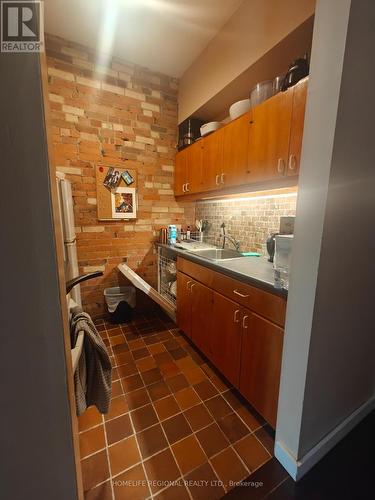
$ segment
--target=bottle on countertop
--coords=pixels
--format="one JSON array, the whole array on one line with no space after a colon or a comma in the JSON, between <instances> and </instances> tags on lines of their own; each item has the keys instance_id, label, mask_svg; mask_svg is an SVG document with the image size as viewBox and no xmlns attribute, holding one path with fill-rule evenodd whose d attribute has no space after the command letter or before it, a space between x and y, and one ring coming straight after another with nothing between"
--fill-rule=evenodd
<instances>
[{"instance_id":1,"label":"bottle on countertop","mask_svg":"<svg viewBox=\"0 0 375 500\"><path fill-rule=\"evenodd\" d=\"M187 226L186 239L189 240L191 236L191 230L190 225Z\"/></svg>"},{"instance_id":2,"label":"bottle on countertop","mask_svg":"<svg viewBox=\"0 0 375 500\"><path fill-rule=\"evenodd\" d=\"M169 225L168 228L168 243L169 245L173 245L176 244L177 240L177 229L176 225Z\"/></svg>"}]
</instances>

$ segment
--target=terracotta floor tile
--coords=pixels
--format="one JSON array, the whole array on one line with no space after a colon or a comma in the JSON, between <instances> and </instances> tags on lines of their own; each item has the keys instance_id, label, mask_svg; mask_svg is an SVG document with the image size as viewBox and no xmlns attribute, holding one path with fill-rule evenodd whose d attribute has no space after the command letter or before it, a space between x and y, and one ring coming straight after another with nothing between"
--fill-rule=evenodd
<instances>
[{"instance_id":1,"label":"terracotta floor tile","mask_svg":"<svg viewBox=\"0 0 375 500\"><path fill-rule=\"evenodd\" d=\"M115 328L107 329L108 336L111 337L116 336L124 334L123 333L120 327L113 327Z\"/></svg>"},{"instance_id":2,"label":"terracotta floor tile","mask_svg":"<svg viewBox=\"0 0 375 500\"><path fill-rule=\"evenodd\" d=\"M107 458L107 454L105 450L103 450L81 461L82 472L83 478L83 487L85 491L90 489L109 478L109 470Z\"/></svg>"},{"instance_id":3,"label":"terracotta floor tile","mask_svg":"<svg viewBox=\"0 0 375 500\"><path fill-rule=\"evenodd\" d=\"M168 443L166 439L163 431L160 424L157 424L137 434L137 439L142 456L143 460L151 456L168 447Z\"/></svg>"},{"instance_id":4,"label":"terracotta floor tile","mask_svg":"<svg viewBox=\"0 0 375 500\"><path fill-rule=\"evenodd\" d=\"M236 409L236 411L249 428L253 431L259 428L265 424L264 420L261 416L256 414L255 411L253 412L246 408L247 407L242 406L242 407Z\"/></svg>"},{"instance_id":5,"label":"terracotta floor tile","mask_svg":"<svg viewBox=\"0 0 375 500\"><path fill-rule=\"evenodd\" d=\"M254 433L255 435L260 441L270 454L273 455L274 453L274 447L275 433L271 427L267 424L259 429Z\"/></svg>"},{"instance_id":6,"label":"terracotta floor tile","mask_svg":"<svg viewBox=\"0 0 375 500\"><path fill-rule=\"evenodd\" d=\"M109 337L110 345L113 346L122 344L126 343L126 340L122 333L119 335Z\"/></svg>"},{"instance_id":7,"label":"terracotta floor tile","mask_svg":"<svg viewBox=\"0 0 375 500\"><path fill-rule=\"evenodd\" d=\"M145 344L142 338L137 338L139 339L133 340L128 342L129 349L132 351L142 349L140 348L145 348Z\"/></svg>"},{"instance_id":8,"label":"terracotta floor tile","mask_svg":"<svg viewBox=\"0 0 375 500\"><path fill-rule=\"evenodd\" d=\"M80 453L81 459L98 451L106 447L105 441L104 428L103 424L83 432L79 434L79 439Z\"/></svg>"},{"instance_id":9,"label":"terracotta floor tile","mask_svg":"<svg viewBox=\"0 0 375 500\"><path fill-rule=\"evenodd\" d=\"M112 382L111 389L111 397L113 398L119 396L123 394L123 391L122 386L119 380Z\"/></svg>"},{"instance_id":10,"label":"terracotta floor tile","mask_svg":"<svg viewBox=\"0 0 375 500\"><path fill-rule=\"evenodd\" d=\"M121 378L124 378L138 373L138 370L135 364L131 362L130 362L123 365L117 367L118 371L119 374Z\"/></svg>"},{"instance_id":11,"label":"terracotta floor tile","mask_svg":"<svg viewBox=\"0 0 375 500\"><path fill-rule=\"evenodd\" d=\"M121 383L125 394L134 390L142 388L144 385L142 379L139 374L135 374L128 377L124 378L121 379Z\"/></svg>"},{"instance_id":12,"label":"terracotta floor tile","mask_svg":"<svg viewBox=\"0 0 375 500\"><path fill-rule=\"evenodd\" d=\"M210 380L217 390L221 393L228 390L230 387L230 385L227 385L221 378L217 376L213 376Z\"/></svg>"},{"instance_id":13,"label":"terracotta floor tile","mask_svg":"<svg viewBox=\"0 0 375 500\"><path fill-rule=\"evenodd\" d=\"M135 361L145 358L151 355L147 348L143 347L145 348L142 348L131 351L133 357Z\"/></svg>"},{"instance_id":14,"label":"terracotta floor tile","mask_svg":"<svg viewBox=\"0 0 375 500\"><path fill-rule=\"evenodd\" d=\"M185 410L199 403L200 403L200 399L192 387L188 387L174 394L175 398L181 409L181 410Z\"/></svg>"},{"instance_id":15,"label":"terracotta floor tile","mask_svg":"<svg viewBox=\"0 0 375 500\"><path fill-rule=\"evenodd\" d=\"M158 335L160 341L163 342L167 341L171 339L173 339L173 335L167 330L160 332Z\"/></svg>"},{"instance_id":16,"label":"terracotta floor tile","mask_svg":"<svg viewBox=\"0 0 375 500\"><path fill-rule=\"evenodd\" d=\"M125 396L130 410L134 410L142 406L144 406L150 402L150 399L147 391L145 388L141 388L127 393L126 394Z\"/></svg>"},{"instance_id":17,"label":"terracotta floor tile","mask_svg":"<svg viewBox=\"0 0 375 500\"><path fill-rule=\"evenodd\" d=\"M179 471L174 458L169 448L146 460L144 463L147 475L151 484L151 489L153 493L168 485L168 482L176 480L180 475Z\"/></svg>"},{"instance_id":18,"label":"terracotta floor tile","mask_svg":"<svg viewBox=\"0 0 375 500\"><path fill-rule=\"evenodd\" d=\"M145 474L142 465L139 464L113 479L113 484L115 500L143 500L151 495L150 493Z\"/></svg>"},{"instance_id":19,"label":"terracotta floor tile","mask_svg":"<svg viewBox=\"0 0 375 500\"><path fill-rule=\"evenodd\" d=\"M170 388L172 392L176 392L185 388L189 386L189 384L186 378L183 374L179 374L174 376L167 379L166 382Z\"/></svg>"},{"instance_id":20,"label":"terracotta floor tile","mask_svg":"<svg viewBox=\"0 0 375 500\"><path fill-rule=\"evenodd\" d=\"M158 500L190 500L190 497L185 485L182 480L177 482L171 486L157 494L154 498Z\"/></svg>"},{"instance_id":21,"label":"terracotta floor tile","mask_svg":"<svg viewBox=\"0 0 375 500\"><path fill-rule=\"evenodd\" d=\"M154 406L160 420L164 420L178 413L181 411L175 400L172 395L170 396L154 402Z\"/></svg>"},{"instance_id":22,"label":"terracotta floor tile","mask_svg":"<svg viewBox=\"0 0 375 500\"><path fill-rule=\"evenodd\" d=\"M182 372L183 371L190 370L190 369L198 367L197 366L197 365L190 356L186 356L186 357L176 360L176 363Z\"/></svg>"},{"instance_id":23,"label":"terracotta floor tile","mask_svg":"<svg viewBox=\"0 0 375 500\"><path fill-rule=\"evenodd\" d=\"M138 449L136 440L134 436L128 438L117 443L113 445L108 448L109 457L112 475L116 475L121 472L133 466L137 463L140 462L141 458Z\"/></svg>"},{"instance_id":24,"label":"terracotta floor tile","mask_svg":"<svg viewBox=\"0 0 375 500\"><path fill-rule=\"evenodd\" d=\"M206 462L207 458L195 436L191 435L172 445L173 452L181 471L184 475L199 466Z\"/></svg>"},{"instance_id":25,"label":"terracotta floor tile","mask_svg":"<svg viewBox=\"0 0 375 500\"><path fill-rule=\"evenodd\" d=\"M153 407L151 404L145 406L131 412L131 417L135 430L139 432L157 423L158 419Z\"/></svg>"},{"instance_id":26,"label":"terracotta floor tile","mask_svg":"<svg viewBox=\"0 0 375 500\"><path fill-rule=\"evenodd\" d=\"M167 378L175 376L180 373L180 369L175 362L170 362L164 364L160 366L160 370L165 378Z\"/></svg>"},{"instance_id":27,"label":"terracotta floor tile","mask_svg":"<svg viewBox=\"0 0 375 500\"><path fill-rule=\"evenodd\" d=\"M181 413L162 422L162 425L167 436L169 443L172 444L181 439L187 436L192 433L191 429L186 419L182 413Z\"/></svg>"},{"instance_id":28,"label":"terracotta floor tile","mask_svg":"<svg viewBox=\"0 0 375 500\"><path fill-rule=\"evenodd\" d=\"M188 481L188 488L194 500L216 500L220 499L224 496L225 492L223 488L217 484L218 480L210 464L206 462L206 463L191 472L185 476L185 480Z\"/></svg>"},{"instance_id":29,"label":"terracotta floor tile","mask_svg":"<svg viewBox=\"0 0 375 500\"><path fill-rule=\"evenodd\" d=\"M195 385L202 382L206 380L206 376L204 372L198 367L190 369L184 372L185 376L191 385Z\"/></svg>"},{"instance_id":30,"label":"terracotta floor tile","mask_svg":"<svg viewBox=\"0 0 375 500\"><path fill-rule=\"evenodd\" d=\"M170 354L174 360L182 359L183 358L187 356L188 356L188 354L185 349L184 349L180 346L175 349L169 351Z\"/></svg>"},{"instance_id":31,"label":"terracotta floor tile","mask_svg":"<svg viewBox=\"0 0 375 500\"><path fill-rule=\"evenodd\" d=\"M201 365L201 367L208 377L209 378L211 378L218 375L216 373L213 369L209 364L205 363L206 364Z\"/></svg>"},{"instance_id":32,"label":"terracotta floor tile","mask_svg":"<svg viewBox=\"0 0 375 500\"><path fill-rule=\"evenodd\" d=\"M125 333L125 337L128 342L135 340L136 340L140 337L139 336L136 332L131 331L133 332L129 332Z\"/></svg>"},{"instance_id":33,"label":"terracotta floor tile","mask_svg":"<svg viewBox=\"0 0 375 500\"><path fill-rule=\"evenodd\" d=\"M224 398L230 405L234 410L236 410L241 407L244 406L245 402L244 398L234 389L233 389L225 391L225 392L221 393Z\"/></svg>"},{"instance_id":34,"label":"terracotta floor tile","mask_svg":"<svg viewBox=\"0 0 375 500\"><path fill-rule=\"evenodd\" d=\"M210 412L216 420L218 420L231 413L233 411L232 410L222 396L219 395L211 399L205 401L205 403Z\"/></svg>"},{"instance_id":35,"label":"terracotta floor tile","mask_svg":"<svg viewBox=\"0 0 375 500\"><path fill-rule=\"evenodd\" d=\"M133 434L133 430L130 421L129 414L126 414L106 422L105 424L108 444L112 444L125 438Z\"/></svg>"},{"instance_id":36,"label":"terracotta floor tile","mask_svg":"<svg viewBox=\"0 0 375 500\"><path fill-rule=\"evenodd\" d=\"M150 345L157 343L159 343L159 340L158 335L154 334L156 335L152 335L144 337L144 341L147 346Z\"/></svg>"},{"instance_id":37,"label":"terracotta floor tile","mask_svg":"<svg viewBox=\"0 0 375 500\"><path fill-rule=\"evenodd\" d=\"M234 443L234 447L251 472L257 469L261 465L271 458L271 456L256 438L252 435L248 435L243 439L235 444Z\"/></svg>"},{"instance_id":38,"label":"terracotta floor tile","mask_svg":"<svg viewBox=\"0 0 375 500\"><path fill-rule=\"evenodd\" d=\"M91 406L81 415L78 418L79 431L81 431L89 429L101 423L102 423L102 416L99 412L96 407L92 406Z\"/></svg>"},{"instance_id":39,"label":"terracotta floor tile","mask_svg":"<svg viewBox=\"0 0 375 500\"><path fill-rule=\"evenodd\" d=\"M229 444L226 438L216 423L214 423L209 426L200 430L196 434L198 439L201 444L204 451L209 458L229 446Z\"/></svg>"},{"instance_id":40,"label":"terracotta floor tile","mask_svg":"<svg viewBox=\"0 0 375 500\"><path fill-rule=\"evenodd\" d=\"M128 405L124 396L119 396L111 399L109 412L105 415L104 416L105 420L109 420L116 417L128 412L129 408L128 409Z\"/></svg>"},{"instance_id":41,"label":"terracotta floor tile","mask_svg":"<svg viewBox=\"0 0 375 500\"><path fill-rule=\"evenodd\" d=\"M158 354L161 353L166 352L165 348L162 343L155 343L157 344L152 344L148 346L148 349L152 355Z\"/></svg>"},{"instance_id":42,"label":"terracotta floor tile","mask_svg":"<svg viewBox=\"0 0 375 500\"><path fill-rule=\"evenodd\" d=\"M143 380L145 385L147 386L158 381L163 379L162 375L159 369L160 368L154 368L152 369L141 373L141 376Z\"/></svg>"},{"instance_id":43,"label":"terracotta floor tile","mask_svg":"<svg viewBox=\"0 0 375 500\"><path fill-rule=\"evenodd\" d=\"M163 343L166 349L169 351L179 348L180 346L176 340L172 338Z\"/></svg>"},{"instance_id":44,"label":"terracotta floor tile","mask_svg":"<svg viewBox=\"0 0 375 500\"><path fill-rule=\"evenodd\" d=\"M170 394L170 390L164 381L160 381L148 386L147 385L147 389L150 397L152 401L156 401L169 395Z\"/></svg>"},{"instance_id":45,"label":"terracotta floor tile","mask_svg":"<svg viewBox=\"0 0 375 500\"><path fill-rule=\"evenodd\" d=\"M233 443L239 440L251 432L248 428L242 421L234 412L220 419L217 423L230 442Z\"/></svg>"},{"instance_id":46,"label":"terracotta floor tile","mask_svg":"<svg viewBox=\"0 0 375 500\"><path fill-rule=\"evenodd\" d=\"M110 480L92 489L85 492L84 497L85 500L113 500L111 482Z\"/></svg>"},{"instance_id":47,"label":"terracotta floor tile","mask_svg":"<svg viewBox=\"0 0 375 500\"><path fill-rule=\"evenodd\" d=\"M116 380L120 379L120 376L119 376L117 368L112 365L112 381L116 381Z\"/></svg>"},{"instance_id":48,"label":"terracotta floor tile","mask_svg":"<svg viewBox=\"0 0 375 500\"><path fill-rule=\"evenodd\" d=\"M197 393L203 401L212 397L218 394L217 390L209 380L206 379L201 382L197 384L194 385L194 388Z\"/></svg>"},{"instance_id":49,"label":"terracotta floor tile","mask_svg":"<svg viewBox=\"0 0 375 500\"><path fill-rule=\"evenodd\" d=\"M125 352L117 353L115 355L115 360L116 366L119 366L124 365L128 363L133 363L133 359L132 355L130 351Z\"/></svg>"},{"instance_id":50,"label":"terracotta floor tile","mask_svg":"<svg viewBox=\"0 0 375 500\"><path fill-rule=\"evenodd\" d=\"M166 351L158 354L154 354L154 358L157 365L160 366L166 363L169 363L174 360L173 359L171 355Z\"/></svg>"},{"instance_id":51,"label":"terracotta floor tile","mask_svg":"<svg viewBox=\"0 0 375 500\"><path fill-rule=\"evenodd\" d=\"M230 482L238 482L247 477L249 474L247 470L244 466L241 461L236 454L230 447L226 449L211 459L211 463L219 478L224 484L226 490L232 489L234 487L233 483L231 486Z\"/></svg>"},{"instance_id":52,"label":"terracotta floor tile","mask_svg":"<svg viewBox=\"0 0 375 500\"><path fill-rule=\"evenodd\" d=\"M190 425L194 431L196 431L208 425L213 422L213 418L208 411L205 406L201 403L183 412Z\"/></svg>"},{"instance_id":53,"label":"terracotta floor tile","mask_svg":"<svg viewBox=\"0 0 375 500\"><path fill-rule=\"evenodd\" d=\"M136 361L136 365L139 371L140 372L144 372L152 369L156 367L156 363L152 355L147 357Z\"/></svg>"},{"instance_id":54,"label":"terracotta floor tile","mask_svg":"<svg viewBox=\"0 0 375 500\"><path fill-rule=\"evenodd\" d=\"M193 349L191 353L190 351L190 355L193 360L198 366L203 366L201 365L205 364L206 360L203 356L196 351L194 350Z\"/></svg>"}]
</instances>

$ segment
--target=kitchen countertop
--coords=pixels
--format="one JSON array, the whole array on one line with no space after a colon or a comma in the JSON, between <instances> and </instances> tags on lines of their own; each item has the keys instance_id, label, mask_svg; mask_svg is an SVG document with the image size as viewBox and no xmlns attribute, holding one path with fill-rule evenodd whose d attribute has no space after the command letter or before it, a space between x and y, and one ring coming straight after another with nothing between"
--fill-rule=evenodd
<instances>
[{"instance_id":1,"label":"kitchen countertop","mask_svg":"<svg viewBox=\"0 0 375 500\"><path fill-rule=\"evenodd\" d=\"M267 257L245 257L231 260L215 261L202 257L187 250L164 244L157 243L157 246L167 249L186 259L209 268L213 270L224 274L277 295L287 298L287 290L281 290L274 287L274 275L272 263L268 262Z\"/></svg>"}]
</instances>

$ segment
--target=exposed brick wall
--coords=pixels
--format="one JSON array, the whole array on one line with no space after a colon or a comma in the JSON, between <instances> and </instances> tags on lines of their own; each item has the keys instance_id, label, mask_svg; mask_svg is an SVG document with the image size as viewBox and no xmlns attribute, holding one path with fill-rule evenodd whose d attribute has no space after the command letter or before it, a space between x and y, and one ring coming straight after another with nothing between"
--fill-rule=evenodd
<instances>
[{"instance_id":1,"label":"exposed brick wall","mask_svg":"<svg viewBox=\"0 0 375 500\"><path fill-rule=\"evenodd\" d=\"M296 208L296 196L285 195L285 196L250 198L246 200L235 200L198 202L196 208L196 218L209 220L210 226L206 234L210 242L219 244L220 226L224 220L226 226L227 233L241 242L241 251L256 251L266 255L266 247L265 242L270 233L279 232L280 216L295 216Z\"/></svg>"},{"instance_id":2,"label":"exposed brick wall","mask_svg":"<svg viewBox=\"0 0 375 500\"><path fill-rule=\"evenodd\" d=\"M119 60L112 60L107 67L96 67L97 56L92 50L56 37L47 36L46 44L49 82L49 99L52 118L54 151L57 170L65 173L67 178L72 182L75 210L79 267L81 273L97 269L104 270L104 277L82 285L82 293L85 309L96 318L104 313L103 289L108 286L116 286L121 278L116 268L119 263L125 261L152 285L156 283L156 256L153 245L159 227L171 224L191 224L195 220L194 205L177 203L173 195L173 184L175 149L177 130L177 80ZM95 165L136 168L138 175L138 217L136 221L102 222L97 219L96 204Z\"/></svg>"}]
</instances>

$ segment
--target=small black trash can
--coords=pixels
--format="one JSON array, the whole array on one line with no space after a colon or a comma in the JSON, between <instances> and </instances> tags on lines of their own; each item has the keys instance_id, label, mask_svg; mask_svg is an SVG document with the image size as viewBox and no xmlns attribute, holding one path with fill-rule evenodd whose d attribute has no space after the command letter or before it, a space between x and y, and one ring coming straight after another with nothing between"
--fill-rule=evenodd
<instances>
[{"instance_id":1,"label":"small black trash can","mask_svg":"<svg viewBox=\"0 0 375 500\"><path fill-rule=\"evenodd\" d=\"M122 287L113 287L104 289L104 294L111 322L115 324L123 323L131 321L136 303L136 295L135 288L131 286L126 286Z\"/></svg>"}]
</instances>

